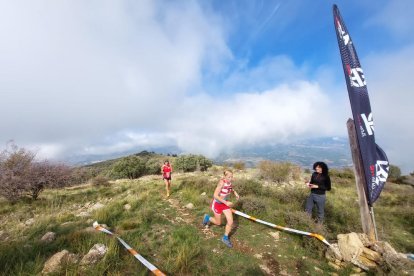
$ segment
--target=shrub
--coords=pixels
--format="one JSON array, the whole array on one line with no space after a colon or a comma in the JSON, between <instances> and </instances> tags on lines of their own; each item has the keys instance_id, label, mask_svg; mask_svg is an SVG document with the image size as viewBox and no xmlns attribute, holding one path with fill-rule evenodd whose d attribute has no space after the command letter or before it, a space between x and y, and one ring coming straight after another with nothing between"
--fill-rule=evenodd
<instances>
[{"instance_id":1,"label":"shrub","mask_svg":"<svg viewBox=\"0 0 414 276\"><path fill-rule=\"evenodd\" d=\"M107 177L100 175L97 176L91 179L91 184L94 186L108 186L110 185L109 180Z\"/></svg>"},{"instance_id":2,"label":"shrub","mask_svg":"<svg viewBox=\"0 0 414 276\"><path fill-rule=\"evenodd\" d=\"M288 162L280 162L282 163L267 161L268 160L259 162L259 171L261 177L268 180L279 183L286 182L290 180L299 180L301 175L301 170L298 166Z\"/></svg>"},{"instance_id":3,"label":"shrub","mask_svg":"<svg viewBox=\"0 0 414 276\"><path fill-rule=\"evenodd\" d=\"M178 157L174 160L174 165L173 167L177 170L185 172L192 172L197 170L200 171L205 171L210 167L212 166L212 161L201 155L195 155L189 154L191 155L182 155Z\"/></svg>"},{"instance_id":4,"label":"shrub","mask_svg":"<svg viewBox=\"0 0 414 276\"><path fill-rule=\"evenodd\" d=\"M27 195L31 196L33 199L37 199L41 191L42 191L47 187L62 187L68 184L71 176L71 171L68 166L61 164L52 164L47 161L37 162L35 160L35 153L12 144L10 147L5 149L0 155L0 194L8 200L14 202Z\"/></svg>"},{"instance_id":5,"label":"shrub","mask_svg":"<svg viewBox=\"0 0 414 276\"><path fill-rule=\"evenodd\" d=\"M147 160L145 164L145 174L160 174L161 172L161 167L162 163L160 159L156 158L151 158Z\"/></svg>"},{"instance_id":6,"label":"shrub","mask_svg":"<svg viewBox=\"0 0 414 276\"><path fill-rule=\"evenodd\" d=\"M245 163L241 161L237 161L239 162L236 162L233 164L233 168L237 170L244 170L245 168Z\"/></svg>"},{"instance_id":7,"label":"shrub","mask_svg":"<svg viewBox=\"0 0 414 276\"><path fill-rule=\"evenodd\" d=\"M94 169L87 167L77 167L79 168L74 168L72 171L70 183L70 185L79 184L84 183L97 176L97 175Z\"/></svg>"},{"instance_id":8,"label":"shrub","mask_svg":"<svg viewBox=\"0 0 414 276\"><path fill-rule=\"evenodd\" d=\"M261 199L249 197L242 197L238 204L242 206L238 208L242 209L245 212L250 215L251 214L258 215L265 211L266 210L266 206Z\"/></svg>"},{"instance_id":9,"label":"shrub","mask_svg":"<svg viewBox=\"0 0 414 276\"><path fill-rule=\"evenodd\" d=\"M396 180L401 177L401 169L397 166L390 164L389 173L388 177L389 177L390 180Z\"/></svg>"},{"instance_id":10,"label":"shrub","mask_svg":"<svg viewBox=\"0 0 414 276\"><path fill-rule=\"evenodd\" d=\"M262 195L263 193L263 187L261 183L257 181L250 179L241 179L239 180L235 180L234 183L234 187L237 192L242 196L251 195Z\"/></svg>"},{"instance_id":11,"label":"shrub","mask_svg":"<svg viewBox=\"0 0 414 276\"><path fill-rule=\"evenodd\" d=\"M355 177L354 174L354 170L351 168L343 168L341 169L331 169L329 170L329 174L331 177L335 177L344 179L352 179L352 181Z\"/></svg>"},{"instance_id":12,"label":"shrub","mask_svg":"<svg viewBox=\"0 0 414 276\"><path fill-rule=\"evenodd\" d=\"M123 178L134 179L144 175L145 171L145 164L139 157L135 156L130 156L128 157L123 159L114 164L111 171L110 175L115 178Z\"/></svg>"},{"instance_id":13,"label":"shrub","mask_svg":"<svg viewBox=\"0 0 414 276\"><path fill-rule=\"evenodd\" d=\"M182 181L182 186L186 187L190 187L194 189L201 190L205 190L210 188L214 188L217 183L211 183L207 177L196 177L198 178L193 177L191 178L187 178Z\"/></svg>"},{"instance_id":14,"label":"shrub","mask_svg":"<svg viewBox=\"0 0 414 276\"><path fill-rule=\"evenodd\" d=\"M54 188L59 188L67 186L70 181L72 176L71 171L69 167L63 164L52 164L47 161L37 162L32 164L28 173L27 178L26 188L30 194L33 199L37 199L41 191L43 191L45 187Z\"/></svg>"},{"instance_id":15,"label":"shrub","mask_svg":"<svg viewBox=\"0 0 414 276\"><path fill-rule=\"evenodd\" d=\"M162 249L161 254L166 261L166 267L170 274L191 275L190 271L196 267L200 260L196 258L201 254L200 240L200 236L195 227L185 225L173 230L171 234L168 238L166 245Z\"/></svg>"},{"instance_id":16,"label":"shrub","mask_svg":"<svg viewBox=\"0 0 414 276\"><path fill-rule=\"evenodd\" d=\"M308 195L308 191L304 189L298 189L298 188L294 186L292 187L286 187L282 189L268 191L267 194L269 195L280 203L293 205L297 205L297 207L301 206L305 200Z\"/></svg>"}]
</instances>

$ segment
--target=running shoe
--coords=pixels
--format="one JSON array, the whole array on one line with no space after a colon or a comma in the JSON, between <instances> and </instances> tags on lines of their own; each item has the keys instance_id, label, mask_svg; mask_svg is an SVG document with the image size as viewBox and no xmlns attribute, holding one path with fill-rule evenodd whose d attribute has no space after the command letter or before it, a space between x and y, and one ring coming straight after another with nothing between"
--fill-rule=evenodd
<instances>
[{"instance_id":1,"label":"running shoe","mask_svg":"<svg viewBox=\"0 0 414 276\"><path fill-rule=\"evenodd\" d=\"M205 214L202 222L203 226L206 226L209 222L209 220L210 216L206 214Z\"/></svg>"},{"instance_id":2,"label":"running shoe","mask_svg":"<svg viewBox=\"0 0 414 276\"><path fill-rule=\"evenodd\" d=\"M227 239L224 237L223 236L221 240L227 247L232 248L233 246L231 242L227 237Z\"/></svg>"}]
</instances>

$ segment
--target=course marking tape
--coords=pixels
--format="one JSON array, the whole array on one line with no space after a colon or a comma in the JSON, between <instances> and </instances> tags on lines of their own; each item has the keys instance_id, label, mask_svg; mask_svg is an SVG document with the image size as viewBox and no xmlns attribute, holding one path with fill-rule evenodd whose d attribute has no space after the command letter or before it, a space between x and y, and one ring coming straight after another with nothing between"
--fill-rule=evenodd
<instances>
[{"instance_id":1,"label":"course marking tape","mask_svg":"<svg viewBox=\"0 0 414 276\"><path fill-rule=\"evenodd\" d=\"M166 275L149 262L135 250L129 246L126 242L102 226L96 221L93 223L93 227L97 230L105 233L112 236L116 237L119 241L128 251L130 253L143 264L155 275L160 276L164 276Z\"/></svg>"},{"instance_id":2,"label":"course marking tape","mask_svg":"<svg viewBox=\"0 0 414 276\"><path fill-rule=\"evenodd\" d=\"M276 229L294 233L302 235L304 235L316 238L324 243L329 246L331 246L329 242L321 235L319 234L302 231L286 227L276 225L256 218L252 216L246 214L237 210L231 209L234 214L241 216L253 221L269 226Z\"/></svg>"}]
</instances>

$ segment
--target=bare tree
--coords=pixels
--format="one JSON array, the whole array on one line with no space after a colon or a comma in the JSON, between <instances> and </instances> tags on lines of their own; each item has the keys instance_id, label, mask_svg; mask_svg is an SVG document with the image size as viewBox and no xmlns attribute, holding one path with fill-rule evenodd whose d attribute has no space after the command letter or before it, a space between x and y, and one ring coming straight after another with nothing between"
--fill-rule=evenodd
<instances>
[{"instance_id":1,"label":"bare tree","mask_svg":"<svg viewBox=\"0 0 414 276\"><path fill-rule=\"evenodd\" d=\"M4 197L9 201L14 202L27 195L31 196L33 199L37 199L40 193L47 187L54 188L62 187L68 184L71 177L71 169L67 166L63 164L53 164L47 161L36 161L35 156L36 154L23 148L20 148L13 144L10 144L5 150L0 153L0 195Z\"/></svg>"},{"instance_id":2,"label":"bare tree","mask_svg":"<svg viewBox=\"0 0 414 276\"><path fill-rule=\"evenodd\" d=\"M22 148L18 148L15 144L10 144L5 150L1 152L0 157L0 194L10 201L14 202L23 196L28 183L27 175L33 161L35 157L35 154Z\"/></svg>"}]
</instances>

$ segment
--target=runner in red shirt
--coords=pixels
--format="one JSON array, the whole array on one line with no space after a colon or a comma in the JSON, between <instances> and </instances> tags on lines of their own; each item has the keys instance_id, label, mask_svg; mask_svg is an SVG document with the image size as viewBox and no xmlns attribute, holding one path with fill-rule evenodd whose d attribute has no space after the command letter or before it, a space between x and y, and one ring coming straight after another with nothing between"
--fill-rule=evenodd
<instances>
[{"instance_id":1,"label":"runner in red shirt","mask_svg":"<svg viewBox=\"0 0 414 276\"><path fill-rule=\"evenodd\" d=\"M233 203L228 200L231 193L233 192L238 200L239 196L237 192L233 189L231 182L233 178L233 173L229 170L224 171L224 177L220 180L215 190L214 194L214 198L212 202L211 207L214 213L214 217L210 217L209 215L205 214L203 220L203 225L206 225L210 222L216 225L221 225L221 214L224 213L227 221L225 228L225 232L222 238L222 242L227 246L231 248L232 244L229 239L229 234L232 228L233 222L233 217L231 209Z\"/></svg>"},{"instance_id":2,"label":"runner in red shirt","mask_svg":"<svg viewBox=\"0 0 414 276\"><path fill-rule=\"evenodd\" d=\"M167 197L171 196L170 195L171 179L172 167L169 162L170 161L166 160L161 168L161 172L163 177L164 183L165 181L166 187Z\"/></svg>"}]
</instances>

